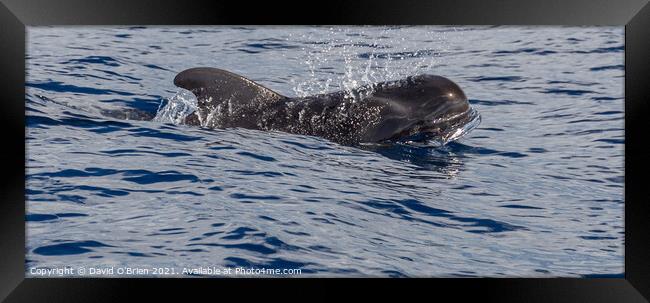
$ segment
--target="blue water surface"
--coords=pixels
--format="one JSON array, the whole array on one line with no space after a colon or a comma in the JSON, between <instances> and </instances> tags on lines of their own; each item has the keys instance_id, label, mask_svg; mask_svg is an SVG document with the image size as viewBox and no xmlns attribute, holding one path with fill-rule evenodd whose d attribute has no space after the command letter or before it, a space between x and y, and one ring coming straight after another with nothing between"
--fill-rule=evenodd
<instances>
[{"instance_id":1,"label":"blue water surface","mask_svg":"<svg viewBox=\"0 0 650 303\"><path fill-rule=\"evenodd\" d=\"M623 184L624 110L624 28L620 27L137 27L29 27L27 44L26 181L27 216L26 271L35 267L172 267L178 269L203 266L301 269L302 276L525 277L621 276L624 270ZM423 73L443 75L459 84L482 117L481 125L459 141L437 149L404 146L372 147L343 146L315 137L240 129L208 130L158 121L125 119L105 113L130 111L155 115L180 93L171 81L180 70L199 66L217 67L241 74L286 96L305 96Z\"/></svg>"}]
</instances>

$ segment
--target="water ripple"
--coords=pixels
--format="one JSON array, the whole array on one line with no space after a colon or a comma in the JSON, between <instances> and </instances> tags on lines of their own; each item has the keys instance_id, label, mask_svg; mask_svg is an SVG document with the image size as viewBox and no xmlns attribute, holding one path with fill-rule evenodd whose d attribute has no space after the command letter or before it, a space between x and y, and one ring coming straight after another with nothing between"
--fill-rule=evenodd
<instances>
[{"instance_id":1,"label":"water ripple","mask_svg":"<svg viewBox=\"0 0 650 303\"><path fill-rule=\"evenodd\" d=\"M281 269L298 268L306 276L455 277L619 277L624 271L624 101L624 29L617 27L514 27L510 26L434 27L404 26L378 27L131 27L28 27L26 97L26 266L97 266L110 263L141 267L196 267L203 266ZM483 124L463 139L438 149L404 145L343 147L320 138L240 129L210 130L151 120L160 108L183 95L171 82L178 71L194 66L212 66L234 71L289 97L323 93L424 73L443 75L457 82L483 117Z\"/></svg>"}]
</instances>

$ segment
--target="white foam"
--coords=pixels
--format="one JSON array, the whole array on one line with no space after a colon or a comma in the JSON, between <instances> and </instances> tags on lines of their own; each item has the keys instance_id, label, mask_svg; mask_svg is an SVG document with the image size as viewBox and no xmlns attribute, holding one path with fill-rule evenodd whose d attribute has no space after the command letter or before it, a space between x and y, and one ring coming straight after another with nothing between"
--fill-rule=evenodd
<instances>
[{"instance_id":1,"label":"white foam","mask_svg":"<svg viewBox=\"0 0 650 303\"><path fill-rule=\"evenodd\" d=\"M158 109L157 113L153 120L153 121L165 123L170 123L178 125L182 124L186 117L197 110L197 99L190 91L183 89L179 89L174 96L168 99L166 104Z\"/></svg>"}]
</instances>

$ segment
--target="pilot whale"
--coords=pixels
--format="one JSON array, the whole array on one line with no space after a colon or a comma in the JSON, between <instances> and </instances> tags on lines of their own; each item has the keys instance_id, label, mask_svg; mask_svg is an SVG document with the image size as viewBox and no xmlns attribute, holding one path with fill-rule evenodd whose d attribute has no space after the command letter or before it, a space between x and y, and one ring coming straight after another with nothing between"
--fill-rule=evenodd
<instances>
[{"instance_id":1,"label":"pilot whale","mask_svg":"<svg viewBox=\"0 0 650 303\"><path fill-rule=\"evenodd\" d=\"M185 118L184 124L209 128L231 128L235 127L316 136L344 145L396 143L425 144L441 145L457 139L477 126L481 119L480 114L471 107L465 94L457 84L445 77L427 74L408 77L404 79L361 86L352 90L292 98L281 95L249 79L221 69L206 67L199 67L185 70L177 74L173 81L175 85L193 93L197 99L197 109Z\"/></svg>"}]
</instances>

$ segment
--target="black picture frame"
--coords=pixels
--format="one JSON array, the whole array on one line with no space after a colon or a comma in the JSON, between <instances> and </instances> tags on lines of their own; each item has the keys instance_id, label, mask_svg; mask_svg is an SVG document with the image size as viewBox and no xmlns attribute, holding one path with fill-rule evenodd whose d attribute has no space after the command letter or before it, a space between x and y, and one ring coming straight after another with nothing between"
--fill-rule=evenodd
<instances>
[{"instance_id":1,"label":"black picture frame","mask_svg":"<svg viewBox=\"0 0 650 303\"><path fill-rule=\"evenodd\" d=\"M0 92L3 98L0 122L2 131L3 179L0 192L0 252L0 299L9 302L96 302L129 301L134 291L146 295L149 301L157 297L197 301L204 296L219 300L227 293L254 299L312 299L306 291L316 291L319 299L346 297L344 293L331 290L331 286L341 286L372 296L387 298L391 295L402 300L411 295L421 295L428 300L450 296L454 300L477 296L481 299L502 302L646 302L650 295L650 251L646 220L650 217L648 193L644 178L648 162L644 144L650 93L650 57L650 7L647 0L608 1L604 0L493 1L467 0L425 1L402 0L398 1L374 0L353 1L329 0L320 2L174 1L118 1L80 0L48 1L2 0L0 7ZM176 25L221 24L366 24L559 25L625 25L625 277L518 279L414 279L404 280L382 279L357 279L368 283L335 279L318 280L306 279L25 279L25 26L44 25L157 25L162 24ZM245 286L243 290L233 291L233 286ZM396 290L396 285L410 290ZM264 285L265 291L257 290Z\"/></svg>"}]
</instances>

